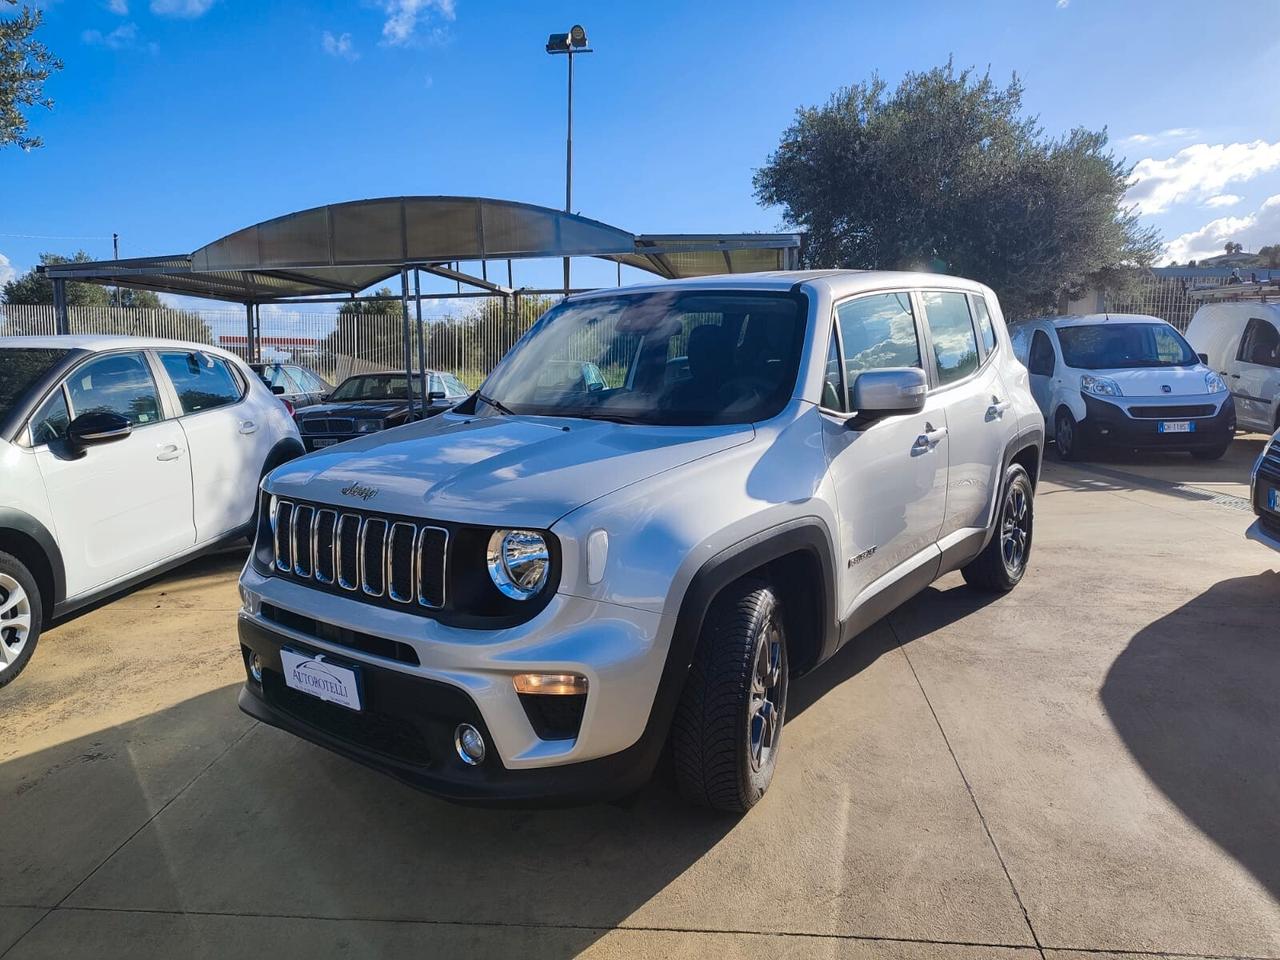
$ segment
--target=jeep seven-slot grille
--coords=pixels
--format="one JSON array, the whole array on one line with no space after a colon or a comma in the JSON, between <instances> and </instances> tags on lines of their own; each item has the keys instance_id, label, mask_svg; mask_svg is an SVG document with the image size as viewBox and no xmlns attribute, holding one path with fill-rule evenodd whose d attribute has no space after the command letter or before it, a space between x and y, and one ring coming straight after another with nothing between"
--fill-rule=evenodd
<instances>
[{"instance_id":1,"label":"jeep seven-slot grille","mask_svg":"<svg viewBox=\"0 0 1280 960\"><path fill-rule=\"evenodd\" d=\"M337 592L354 594L354 598L390 605L438 609L444 605L448 532L444 528L397 519L278 499L272 519L274 563L277 571L294 579L312 582Z\"/></svg>"}]
</instances>

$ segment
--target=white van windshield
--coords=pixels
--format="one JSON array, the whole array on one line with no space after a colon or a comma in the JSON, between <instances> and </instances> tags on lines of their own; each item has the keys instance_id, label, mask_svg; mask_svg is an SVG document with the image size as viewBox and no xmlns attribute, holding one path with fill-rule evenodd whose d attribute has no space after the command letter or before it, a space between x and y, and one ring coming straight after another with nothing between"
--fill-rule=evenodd
<instances>
[{"instance_id":1,"label":"white van windshield","mask_svg":"<svg viewBox=\"0 0 1280 960\"><path fill-rule=\"evenodd\" d=\"M1196 354L1177 331L1166 324L1145 323L1101 324L1061 327L1057 329L1065 363L1072 368L1098 370L1155 367L1191 366L1199 362Z\"/></svg>"}]
</instances>

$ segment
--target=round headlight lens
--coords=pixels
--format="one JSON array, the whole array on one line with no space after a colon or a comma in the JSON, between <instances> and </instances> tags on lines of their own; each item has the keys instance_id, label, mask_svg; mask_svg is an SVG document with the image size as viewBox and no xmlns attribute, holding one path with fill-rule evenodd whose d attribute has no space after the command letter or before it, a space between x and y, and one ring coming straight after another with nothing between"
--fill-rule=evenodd
<instances>
[{"instance_id":1,"label":"round headlight lens","mask_svg":"<svg viewBox=\"0 0 1280 960\"><path fill-rule=\"evenodd\" d=\"M493 583L505 595L516 600L526 600L536 595L546 583L550 570L549 550L545 537L537 532L525 530L497 530L490 537L487 552L487 566Z\"/></svg>"}]
</instances>

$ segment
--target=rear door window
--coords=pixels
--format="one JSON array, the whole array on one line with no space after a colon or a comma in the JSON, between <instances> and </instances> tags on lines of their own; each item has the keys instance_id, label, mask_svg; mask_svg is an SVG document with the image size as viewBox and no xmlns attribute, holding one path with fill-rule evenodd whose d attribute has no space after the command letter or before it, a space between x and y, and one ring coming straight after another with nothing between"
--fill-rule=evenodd
<instances>
[{"instance_id":1,"label":"rear door window","mask_svg":"<svg viewBox=\"0 0 1280 960\"><path fill-rule=\"evenodd\" d=\"M958 292L924 291L921 295L932 342L935 367L940 385L945 385L962 379L977 370L980 360L976 335L966 295Z\"/></svg>"},{"instance_id":2,"label":"rear door window","mask_svg":"<svg viewBox=\"0 0 1280 960\"><path fill-rule=\"evenodd\" d=\"M244 396L241 384L224 359L198 351L184 352L161 352L160 357L163 367L170 378L178 395L184 414L191 414L236 403Z\"/></svg>"}]
</instances>

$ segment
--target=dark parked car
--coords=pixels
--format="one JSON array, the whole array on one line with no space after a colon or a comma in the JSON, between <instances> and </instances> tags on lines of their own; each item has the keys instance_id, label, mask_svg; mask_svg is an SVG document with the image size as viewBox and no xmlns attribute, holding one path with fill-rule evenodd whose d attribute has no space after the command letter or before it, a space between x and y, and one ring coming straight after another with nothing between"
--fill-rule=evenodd
<instances>
[{"instance_id":1,"label":"dark parked car","mask_svg":"<svg viewBox=\"0 0 1280 960\"><path fill-rule=\"evenodd\" d=\"M359 435L376 432L405 423L409 418L409 386L404 373L380 373L351 376L331 392L326 402L298 411L295 416L306 449L310 451L335 444ZM428 402L425 416L432 416L452 407L471 393L454 375L428 371ZM418 378L414 376L412 384L416 407L420 407Z\"/></svg>"},{"instance_id":2,"label":"dark parked car","mask_svg":"<svg viewBox=\"0 0 1280 960\"><path fill-rule=\"evenodd\" d=\"M278 397L294 410L323 402L332 390L332 386L313 370L294 363L261 362L249 364L252 370L260 376Z\"/></svg>"}]
</instances>

